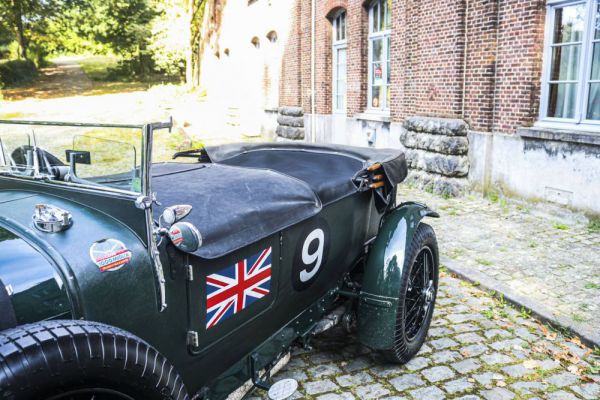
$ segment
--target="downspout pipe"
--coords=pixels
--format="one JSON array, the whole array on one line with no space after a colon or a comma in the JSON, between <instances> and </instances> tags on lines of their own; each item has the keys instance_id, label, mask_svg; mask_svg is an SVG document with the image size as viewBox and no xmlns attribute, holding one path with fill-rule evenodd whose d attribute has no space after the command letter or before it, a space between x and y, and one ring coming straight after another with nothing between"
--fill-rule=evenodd
<instances>
[{"instance_id":1,"label":"downspout pipe","mask_svg":"<svg viewBox=\"0 0 600 400\"><path fill-rule=\"evenodd\" d=\"M465 0L465 6L464 29L464 45L463 64L462 101L461 118L465 119L467 85L468 53L469 41L468 34L469 36L469 22L470 2L469 0Z\"/></svg>"},{"instance_id":2,"label":"downspout pipe","mask_svg":"<svg viewBox=\"0 0 600 400\"><path fill-rule=\"evenodd\" d=\"M316 144L316 64L316 0L311 0L311 142Z\"/></svg>"}]
</instances>

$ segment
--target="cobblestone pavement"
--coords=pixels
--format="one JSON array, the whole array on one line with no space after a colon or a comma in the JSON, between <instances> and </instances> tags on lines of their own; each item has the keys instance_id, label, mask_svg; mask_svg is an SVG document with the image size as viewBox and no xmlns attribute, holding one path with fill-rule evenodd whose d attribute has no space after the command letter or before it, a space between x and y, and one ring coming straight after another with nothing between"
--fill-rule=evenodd
<instances>
[{"instance_id":1,"label":"cobblestone pavement","mask_svg":"<svg viewBox=\"0 0 600 400\"><path fill-rule=\"evenodd\" d=\"M400 198L422 201L440 213L442 218L428 221L435 229L439 239L441 254L450 269L451 263L475 278L481 277L482 284L495 290L512 292L535 311L542 310L541 315L547 316L564 326L572 328L584 337L600 344L600 222L590 223L585 217L560 207L547 204L532 204L494 197L484 198L473 196L451 199L447 199L404 186L400 190Z\"/></svg>"},{"instance_id":2,"label":"cobblestone pavement","mask_svg":"<svg viewBox=\"0 0 600 400\"><path fill-rule=\"evenodd\" d=\"M404 366L385 364L377 354L360 345L353 336L341 330L332 330L314 338L312 350L297 350L289 363L274 379L293 378L299 381L300 385L293 398L328 400L368 399L423 400L453 399L474 400L478 399L497 400L524 399L600 399L600 351L593 352L574 339L569 339L539 324L536 320L498 300L492 299L489 294L446 273L442 273L437 304L428 339L419 354ZM255 393L253 400L267 398L263 393Z\"/></svg>"}]
</instances>

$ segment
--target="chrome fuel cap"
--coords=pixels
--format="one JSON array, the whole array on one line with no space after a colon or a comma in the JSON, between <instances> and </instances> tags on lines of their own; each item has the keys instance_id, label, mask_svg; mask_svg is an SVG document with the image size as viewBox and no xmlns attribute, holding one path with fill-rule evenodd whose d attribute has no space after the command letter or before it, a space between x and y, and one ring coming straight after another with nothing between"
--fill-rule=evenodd
<instances>
[{"instance_id":1,"label":"chrome fuel cap","mask_svg":"<svg viewBox=\"0 0 600 400\"><path fill-rule=\"evenodd\" d=\"M42 232L51 233L55 233L62 232L70 228L72 224L72 216L70 212L51 205L43 204L37 204L35 207L35 212L32 218L35 227Z\"/></svg>"}]
</instances>

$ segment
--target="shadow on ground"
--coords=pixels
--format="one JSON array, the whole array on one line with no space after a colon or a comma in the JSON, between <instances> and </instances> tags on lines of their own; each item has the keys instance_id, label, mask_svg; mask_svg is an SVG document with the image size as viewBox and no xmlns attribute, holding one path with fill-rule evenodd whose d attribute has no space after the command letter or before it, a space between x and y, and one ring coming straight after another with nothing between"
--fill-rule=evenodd
<instances>
[{"instance_id":1,"label":"shadow on ground","mask_svg":"<svg viewBox=\"0 0 600 400\"><path fill-rule=\"evenodd\" d=\"M4 100L15 101L31 98L38 99L52 99L76 96L93 96L106 94L123 93L147 90L154 83L134 82L100 82L89 79L76 62L69 60L56 61L52 66L41 69L39 77L32 82L25 85L8 88L0 91Z\"/></svg>"}]
</instances>

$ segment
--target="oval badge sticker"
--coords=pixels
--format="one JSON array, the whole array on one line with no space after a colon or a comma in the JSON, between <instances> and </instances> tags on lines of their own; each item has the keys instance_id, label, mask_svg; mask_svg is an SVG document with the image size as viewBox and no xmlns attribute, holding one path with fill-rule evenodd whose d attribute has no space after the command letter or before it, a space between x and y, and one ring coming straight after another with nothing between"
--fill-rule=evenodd
<instances>
[{"instance_id":1,"label":"oval badge sticker","mask_svg":"<svg viewBox=\"0 0 600 400\"><path fill-rule=\"evenodd\" d=\"M90 249L90 256L93 262L97 265L101 272L111 271L115 271L120 269L131 261L132 257L132 253L126 247L122 242L115 239L106 239L94 243Z\"/></svg>"}]
</instances>

